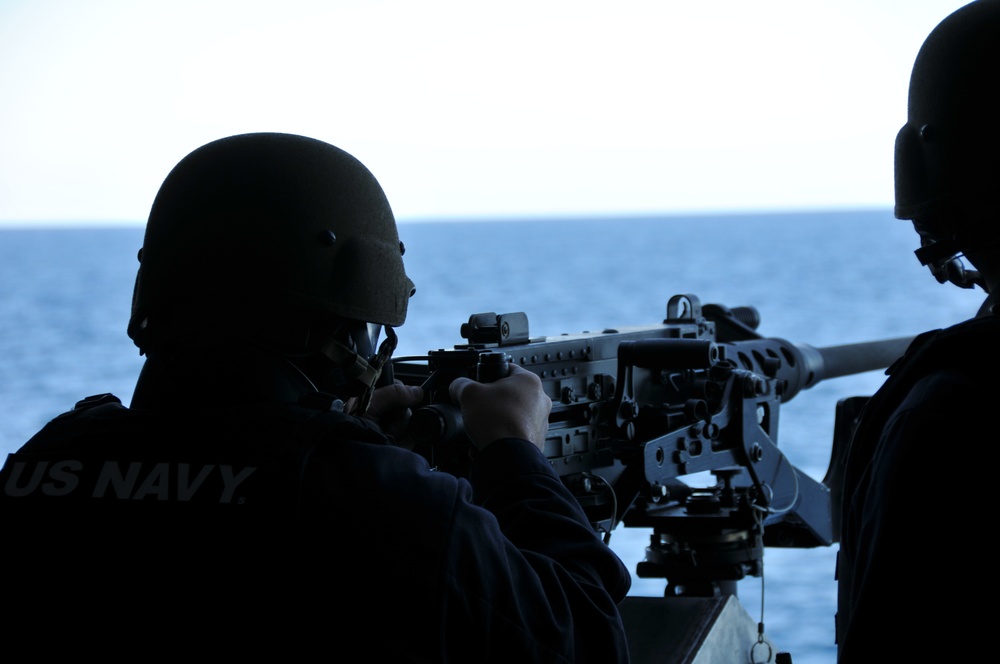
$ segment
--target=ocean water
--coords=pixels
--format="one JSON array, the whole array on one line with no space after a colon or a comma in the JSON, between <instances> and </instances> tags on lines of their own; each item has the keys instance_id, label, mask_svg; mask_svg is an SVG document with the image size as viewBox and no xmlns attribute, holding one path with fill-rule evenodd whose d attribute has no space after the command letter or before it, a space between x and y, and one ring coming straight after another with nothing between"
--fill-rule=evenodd
<instances>
[{"instance_id":1,"label":"ocean water","mask_svg":"<svg viewBox=\"0 0 1000 664\"><path fill-rule=\"evenodd\" d=\"M400 223L407 269L417 286L407 323L399 329L401 357L462 343L459 328L473 313L524 311L533 335L551 335L662 322L670 295L692 292L704 303L755 306L761 313L760 333L818 347L911 335L973 316L984 294L937 283L913 256L917 238L908 223L894 220L889 209L822 213L685 217ZM142 360L125 333L142 227L126 228L0 229L0 453L12 452L47 421L86 395L112 391L128 403ZM768 636L798 664L833 664L836 587L834 575L835 546L810 549L766 549L763 576L739 582L739 598L753 619L763 622ZM884 378L881 371L826 380L782 405L778 444L792 464L819 480L829 464L835 404L840 398L874 393ZM632 570L643 557L650 532L620 527L613 532L610 544ZM661 596L663 580L633 578L632 595Z\"/></svg>"}]
</instances>

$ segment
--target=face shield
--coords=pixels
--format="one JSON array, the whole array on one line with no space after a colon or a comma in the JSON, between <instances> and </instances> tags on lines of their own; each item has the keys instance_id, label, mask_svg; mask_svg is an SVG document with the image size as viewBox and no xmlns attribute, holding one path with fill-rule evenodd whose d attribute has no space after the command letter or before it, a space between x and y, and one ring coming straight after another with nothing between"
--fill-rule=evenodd
<instances>
[{"instance_id":1,"label":"face shield","mask_svg":"<svg viewBox=\"0 0 1000 664\"><path fill-rule=\"evenodd\" d=\"M371 364L375 358L379 347L379 339L383 328L382 324L358 321L351 321L347 333L348 347L367 363Z\"/></svg>"}]
</instances>

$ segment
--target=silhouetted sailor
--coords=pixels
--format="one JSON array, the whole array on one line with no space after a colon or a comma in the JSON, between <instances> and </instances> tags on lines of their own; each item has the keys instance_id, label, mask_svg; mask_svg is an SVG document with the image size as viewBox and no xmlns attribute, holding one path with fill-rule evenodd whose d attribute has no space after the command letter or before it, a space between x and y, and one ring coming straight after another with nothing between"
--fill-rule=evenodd
<instances>
[{"instance_id":1,"label":"silhouetted sailor","mask_svg":"<svg viewBox=\"0 0 1000 664\"><path fill-rule=\"evenodd\" d=\"M978 661L994 649L995 551L992 544L998 428L996 416L1000 398L1000 363L996 349L1000 334L996 297L1000 288L1000 137L994 92L1000 76L1000 1L977 0L948 16L928 35L916 58L910 81L907 122L898 133L895 146L895 216L912 222L921 240L917 256L941 283L950 282L964 288L981 287L988 295L976 318L919 336L863 411L846 466L838 571L839 597L837 624L839 663L882 662Z\"/></svg>"},{"instance_id":2,"label":"silhouetted sailor","mask_svg":"<svg viewBox=\"0 0 1000 664\"><path fill-rule=\"evenodd\" d=\"M7 460L0 477L0 526L3 530L5 630L9 642L30 643L38 654L57 649L151 660L164 655L266 655L323 657L351 651L362 661L449 662L626 662L625 635L616 605L629 589L629 572L596 533L541 451L551 405L537 376L518 367L489 385L458 378L451 387L475 447L471 480L432 470L424 458L399 445L389 433L422 398L422 389L388 381L383 371L397 343L394 328L403 324L414 286L406 274L395 220L380 185L357 159L330 144L296 135L264 133L227 137L194 150L169 173L150 209L127 332L146 359L128 408L110 394L88 397L54 420Z\"/></svg>"}]
</instances>

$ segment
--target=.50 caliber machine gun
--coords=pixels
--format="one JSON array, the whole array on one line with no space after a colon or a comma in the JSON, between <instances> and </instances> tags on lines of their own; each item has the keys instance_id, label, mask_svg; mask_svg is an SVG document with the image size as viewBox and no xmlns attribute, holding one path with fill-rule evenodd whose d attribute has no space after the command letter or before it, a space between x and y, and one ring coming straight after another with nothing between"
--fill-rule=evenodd
<instances>
[{"instance_id":1,"label":".50 caliber machine gun","mask_svg":"<svg viewBox=\"0 0 1000 664\"><path fill-rule=\"evenodd\" d=\"M663 324L548 337L530 337L526 314L474 314L460 330L467 343L429 353L427 357L397 358L392 366L395 379L424 386L428 404L415 410L408 424L415 448L440 469L462 475L469 450L458 407L449 401L447 386L457 375L488 381L503 376L510 361L538 374L553 405L543 452L606 540L617 526L650 528L653 534L637 576L666 579L665 597L735 597L737 580L761 574L764 546L799 547L827 546L836 540L831 487L806 475L790 463L777 446L780 404L822 380L887 367L904 352L912 337L820 348L762 336L755 331L761 319L755 308L701 304L696 296L688 294L670 297ZM840 451L835 444L828 479L834 474ZM697 487L691 480L700 474L713 476Z\"/></svg>"}]
</instances>

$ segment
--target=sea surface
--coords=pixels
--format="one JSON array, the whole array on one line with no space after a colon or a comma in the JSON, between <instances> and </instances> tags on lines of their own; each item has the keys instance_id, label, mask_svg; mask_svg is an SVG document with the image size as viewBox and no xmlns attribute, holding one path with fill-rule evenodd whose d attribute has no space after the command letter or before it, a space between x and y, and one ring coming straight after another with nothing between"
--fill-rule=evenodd
<instances>
[{"instance_id":1,"label":"sea surface","mask_svg":"<svg viewBox=\"0 0 1000 664\"><path fill-rule=\"evenodd\" d=\"M760 334L819 347L905 336L949 325L974 315L984 294L937 283L913 256L917 238L908 222L896 221L887 210L713 216L400 223L407 271L417 286L406 324L399 329L398 357L461 344L460 327L474 312L526 312L532 335L553 335L662 322L670 295L690 292L706 303L755 306L761 314ZM127 404L143 358L125 334L142 227L20 229L0 227L0 454L14 451L40 427L84 396L113 391ZM809 549L766 549L763 578L749 578L739 583L739 600L781 651L791 652L794 664L834 663L835 546ZM824 476L830 457L835 405L840 398L873 393L885 378L879 370L824 381L782 405L778 444L790 462L819 481ZM620 527L613 532L610 544L632 570L643 559L650 532ZM663 580L633 578L632 595L662 596Z\"/></svg>"}]
</instances>

